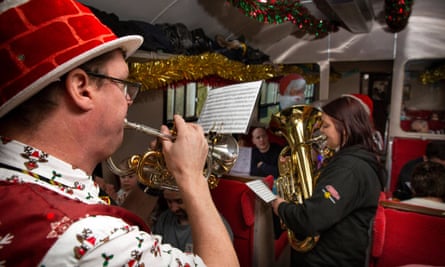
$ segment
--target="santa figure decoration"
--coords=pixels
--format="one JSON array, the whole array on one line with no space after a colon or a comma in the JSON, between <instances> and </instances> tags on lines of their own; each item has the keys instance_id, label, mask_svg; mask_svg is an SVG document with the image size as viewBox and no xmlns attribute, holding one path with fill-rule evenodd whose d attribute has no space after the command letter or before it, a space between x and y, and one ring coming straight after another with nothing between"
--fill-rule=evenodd
<instances>
[{"instance_id":1,"label":"santa figure decoration","mask_svg":"<svg viewBox=\"0 0 445 267\"><path fill-rule=\"evenodd\" d=\"M305 104L305 97L304 93L305 93L306 82L302 76L298 74L290 74L285 76L281 79L279 84L280 96L280 109L284 109L290 106L298 104Z\"/></svg>"}]
</instances>

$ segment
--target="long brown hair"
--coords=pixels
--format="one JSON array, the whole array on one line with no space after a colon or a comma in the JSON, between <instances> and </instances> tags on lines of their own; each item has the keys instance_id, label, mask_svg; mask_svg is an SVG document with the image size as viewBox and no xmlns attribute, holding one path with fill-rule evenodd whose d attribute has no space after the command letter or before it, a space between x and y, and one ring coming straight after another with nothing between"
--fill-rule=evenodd
<instances>
[{"instance_id":1,"label":"long brown hair","mask_svg":"<svg viewBox=\"0 0 445 267\"><path fill-rule=\"evenodd\" d=\"M327 115L333 118L334 125L336 129L340 134L341 138L340 142L341 148L356 145L361 145L371 152L378 153L378 148L373 139L373 128L368 114L358 101L350 97L340 97L323 106L322 111Z\"/></svg>"}]
</instances>

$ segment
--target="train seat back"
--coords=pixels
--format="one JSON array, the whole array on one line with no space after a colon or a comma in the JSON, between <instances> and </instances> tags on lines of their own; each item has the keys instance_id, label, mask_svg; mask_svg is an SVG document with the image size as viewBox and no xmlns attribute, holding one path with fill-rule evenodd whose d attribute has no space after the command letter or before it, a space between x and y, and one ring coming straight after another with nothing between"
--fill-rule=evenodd
<instances>
[{"instance_id":1,"label":"train seat back","mask_svg":"<svg viewBox=\"0 0 445 267\"><path fill-rule=\"evenodd\" d=\"M373 238L370 267L389 267L400 266L410 264L417 264L437 266L445 266L445 258L444 254L445 240L445 212L439 210L420 207L393 201L381 201L376 216L373 229Z\"/></svg>"},{"instance_id":2,"label":"train seat back","mask_svg":"<svg viewBox=\"0 0 445 267\"><path fill-rule=\"evenodd\" d=\"M393 192L396 188L399 174L403 166L409 161L416 158L423 156L425 151L426 145L430 141L426 140L395 137L393 141L392 147L391 166L391 176L389 188L389 192Z\"/></svg>"},{"instance_id":3,"label":"train seat back","mask_svg":"<svg viewBox=\"0 0 445 267\"><path fill-rule=\"evenodd\" d=\"M265 267L274 266L274 251L273 232L272 211L269 205L257 197L245 183L245 181L231 179L221 178L216 188L211 190L212 197L219 212L223 215L230 225L232 229L234 237L234 245L241 267ZM273 181L273 177L269 176L264 179L267 184Z\"/></svg>"}]
</instances>

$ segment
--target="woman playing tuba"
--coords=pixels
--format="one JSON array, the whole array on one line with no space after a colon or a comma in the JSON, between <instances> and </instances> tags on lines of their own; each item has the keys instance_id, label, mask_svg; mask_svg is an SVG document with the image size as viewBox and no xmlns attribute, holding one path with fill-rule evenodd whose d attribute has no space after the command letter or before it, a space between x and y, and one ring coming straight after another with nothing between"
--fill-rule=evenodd
<instances>
[{"instance_id":1,"label":"woman playing tuba","mask_svg":"<svg viewBox=\"0 0 445 267\"><path fill-rule=\"evenodd\" d=\"M376 145L373 140L373 132L369 116L366 111L364 102L356 98L344 96L331 101L322 107L320 132L326 136L327 147L336 152L323 164L316 181L306 187L311 192L302 198L301 203L280 197L272 202L273 210L280 218L287 228L298 240L313 239L314 246L305 252L292 249L291 266L365 266L367 248L370 241L368 234L369 229L377 208L379 196L384 187L383 167L378 161ZM302 165L299 158L291 156L291 164Z\"/></svg>"}]
</instances>

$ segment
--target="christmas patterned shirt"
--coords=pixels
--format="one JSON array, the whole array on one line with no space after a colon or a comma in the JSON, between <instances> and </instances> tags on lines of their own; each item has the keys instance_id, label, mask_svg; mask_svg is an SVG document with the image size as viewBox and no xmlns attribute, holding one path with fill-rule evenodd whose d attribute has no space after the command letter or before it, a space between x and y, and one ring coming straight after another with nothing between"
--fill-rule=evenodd
<instances>
[{"instance_id":1,"label":"christmas patterned shirt","mask_svg":"<svg viewBox=\"0 0 445 267\"><path fill-rule=\"evenodd\" d=\"M200 257L185 253L162 242L161 236L153 235L140 218L123 208L106 205L98 195L99 189L91 177L83 171L44 152L22 143L0 136L0 200L0 266L38 266L42 267L61 266L205 266Z\"/></svg>"}]
</instances>

